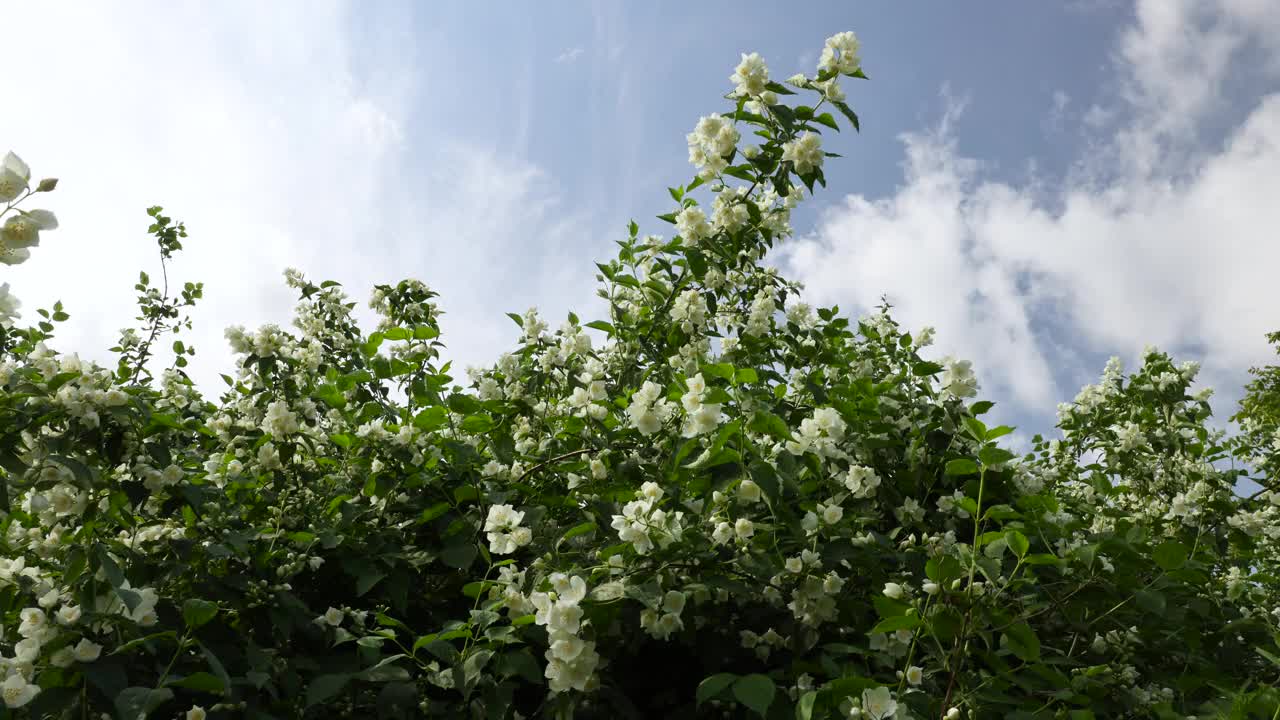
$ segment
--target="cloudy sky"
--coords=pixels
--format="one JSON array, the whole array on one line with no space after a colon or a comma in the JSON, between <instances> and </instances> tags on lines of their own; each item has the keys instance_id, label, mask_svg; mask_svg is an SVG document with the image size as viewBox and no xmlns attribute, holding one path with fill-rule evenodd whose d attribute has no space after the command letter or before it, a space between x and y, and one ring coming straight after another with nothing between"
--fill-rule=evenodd
<instances>
[{"instance_id":1,"label":"cloudy sky","mask_svg":"<svg viewBox=\"0 0 1280 720\"><path fill-rule=\"evenodd\" d=\"M73 316L58 345L99 360L132 316L135 273L157 269L144 208L156 203L187 224L192 235L173 272L179 280L203 280L207 294L197 313L195 378L213 392L229 362L223 327L288 321L294 301L280 279L284 267L296 266L314 280L337 279L363 304L371 284L418 276L440 292L450 353L460 364L484 364L516 339L506 313L537 305L550 317L593 306L593 261L606 259L632 217L651 233L670 230L652 217L671 208L664 187L690 179L683 138L700 115L719 110L740 52L759 51L777 78L813 69L823 39L843 29L858 32L870 81L847 87L864 132L830 138L829 188L796 216L799 237L773 260L807 285L811 300L862 315L886 294L904 326L938 328L937 353L971 358L999 419L1019 426L1021 439L1052 427L1055 406L1095 379L1112 353L1131 367L1147 343L1203 363L1220 418L1230 414L1250 366L1272 358L1263 334L1280 328L1280 201L1280 5L1271 0L1184 0L951 3L840 2L798 11L782 3L564 2L539 5L309 2L5 3L7 71L0 142L62 185L46 202L62 222L25 265L3 271L29 313L62 298Z\"/></svg>"}]
</instances>

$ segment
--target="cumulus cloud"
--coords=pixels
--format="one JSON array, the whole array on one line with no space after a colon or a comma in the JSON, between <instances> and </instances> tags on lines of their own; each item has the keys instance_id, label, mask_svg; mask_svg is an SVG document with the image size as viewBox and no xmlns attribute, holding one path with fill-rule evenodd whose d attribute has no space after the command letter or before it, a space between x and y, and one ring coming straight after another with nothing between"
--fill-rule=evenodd
<instances>
[{"instance_id":1,"label":"cumulus cloud","mask_svg":"<svg viewBox=\"0 0 1280 720\"><path fill-rule=\"evenodd\" d=\"M852 194L825 212L814 233L789 247L783 259L815 300L868 309L885 293L906 326L936 325L940 351L973 358L987 394L1013 403L1021 412L1051 422L1054 403L1072 398L1080 383L1101 372L1095 356L1117 354L1133 363L1147 343L1204 363L1203 380L1237 396L1248 365L1269 360L1264 334L1280 327L1280 290L1272 279L1280 257L1273 229L1280 224L1280 206L1272 198L1280 180L1280 93L1275 93L1280 54L1280 5L1248 0L1191 1L1151 0L1138 3L1135 23L1122 34L1114 57L1118 80L1105 105L1097 105L1078 130L1092 139L1064 179L1013 184L986 178L980 160L962 155L952 128L953 104L935 129L902 135L906 155L902 186L878 200ZM1224 138L1212 139L1208 130L1241 101L1224 95L1225 78L1247 66L1254 89ZM1230 413L1219 397L1220 415Z\"/></svg>"},{"instance_id":2,"label":"cumulus cloud","mask_svg":"<svg viewBox=\"0 0 1280 720\"><path fill-rule=\"evenodd\" d=\"M109 364L108 349L135 314L133 284L140 268L159 278L154 242L147 237L145 208L156 203L187 224L192 235L171 270L171 278L205 282L205 298L193 314L197 332L184 338L199 351L189 371L206 393L221 391L231 356L222 334L227 325L288 324L296 298L281 280L285 267L297 267L314 280L337 279L348 289L363 320L371 316L364 304L372 285L418 276L444 293L446 339L458 360L491 359L514 338L514 328L502 313L531 304L536 296L577 301L577 285L563 276L557 253L575 216L559 210L556 182L522 159L450 141L413 119L411 93L428 68L397 47L380 45L376 76L369 74L344 3L245 3L120 5L29 3L5 8L8 26L27 28L6 40L6 56L25 59L6 75L6 112L0 114L0 141L23 156L40 176L61 176L59 189L40 203L56 211L63 225L46 237L29 262L2 273L24 304L25 317L61 298L72 315L54 346Z\"/></svg>"}]
</instances>

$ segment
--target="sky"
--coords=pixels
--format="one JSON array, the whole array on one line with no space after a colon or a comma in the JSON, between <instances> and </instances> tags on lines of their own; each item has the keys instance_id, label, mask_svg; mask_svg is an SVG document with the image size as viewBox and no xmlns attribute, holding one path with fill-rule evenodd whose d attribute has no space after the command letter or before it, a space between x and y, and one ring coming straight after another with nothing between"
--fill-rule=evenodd
<instances>
[{"instance_id":1,"label":"sky","mask_svg":"<svg viewBox=\"0 0 1280 720\"><path fill-rule=\"evenodd\" d=\"M440 293L448 355L460 365L486 365L518 339L507 313L537 305L545 317L600 316L592 262L607 260L633 217L646 233L671 233L655 216L673 207L665 188L692 179L683 139L701 115L720 110L741 52L761 52L776 78L813 71L824 38L847 29L859 34L867 82L844 83L863 130L827 136L829 186L794 215L797 236L768 260L806 285L807 299L859 317L887 296L905 328L936 327L935 353L972 359L995 420L1018 426L1015 446L1053 427L1057 402L1068 401L1117 354L1131 370L1147 344L1202 363L1201 384L1214 387L1215 422L1225 427L1251 366L1275 360L1264 333L1280 329L1280 241L1280 5L1271 0L995 1L982 4L845 2L796 6L761 2L647 3L183 2L2 2L9 68L0 118L0 150L13 149L42 177L60 177L58 190L42 200L61 220L25 265L0 270L29 315L61 298L71 315L56 346L105 363L120 328L133 324L135 275L159 270L144 208L159 203L191 232L170 276L205 283L205 298L195 311L193 376L207 394L219 392L232 358L221 332L231 324L289 323L295 299L281 279L286 266L343 284L362 307L372 285L416 276Z\"/></svg>"}]
</instances>

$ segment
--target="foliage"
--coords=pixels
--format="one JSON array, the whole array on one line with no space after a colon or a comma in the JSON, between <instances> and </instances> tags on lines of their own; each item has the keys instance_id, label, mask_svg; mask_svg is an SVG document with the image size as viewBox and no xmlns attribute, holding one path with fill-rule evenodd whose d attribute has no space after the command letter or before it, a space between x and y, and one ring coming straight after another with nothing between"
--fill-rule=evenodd
<instances>
[{"instance_id":1,"label":"foliage","mask_svg":"<svg viewBox=\"0 0 1280 720\"><path fill-rule=\"evenodd\" d=\"M759 56L742 56L727 114L704 117L687 140L698 178L672 190L674 238L643 236L633 221L615 259L597 266L610 317L585 324L573 315L554 333L535 310L512 315L522 339L511 352L459 383L442 354L435 294L416 280L375 287L370 305L382 319L372 333L360 329L340 285L285 273L299 297L294 328L228 329L237 367L216 403L201 397L182 369L193 349L174 341L175 365L152 377L153 342L184 327L202 286L187 283L178 298L140 278L140 329L123 330L114 371L50 349L61 306L34 326L0 328L0 477L5 482L0 587L5 712L30 717L412 717L614 717L919 718L1267 717L1276 713L1277 494L1246 501L1232 492L1244 471L1218 469L1221 459L1269 451L1236 447L1205 427L1208 394L1188 392L1197 368L1152 350L1128 377L1116 361L1060 413L1061 440L1038 438L1022 458L999 444L1012 428L988 426L969 363L921 356L933 331L903 332L885 307L859 321L800 301L800 288L760 264L767 251L790 234L789 210L824 180L820 130L858 123L838 83L863 76L851 32L828 39L817 76L773 82ZM152 207L163 269L186 230ZM7 182L30 182L6 159Z\"/></svg>"}]
</instances>

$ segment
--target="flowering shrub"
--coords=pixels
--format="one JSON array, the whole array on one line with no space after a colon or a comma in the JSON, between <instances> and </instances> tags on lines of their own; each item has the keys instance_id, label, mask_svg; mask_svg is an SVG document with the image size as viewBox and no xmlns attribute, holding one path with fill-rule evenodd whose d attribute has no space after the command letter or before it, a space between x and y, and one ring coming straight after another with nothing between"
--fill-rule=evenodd
<instances>
[{"instance_id":1,"label":"flowering shrub","mask_svg":"<svg viewBox=\"0 0 1280 720\"><path fill-rule=\"evenodd\" d=\"M1277 492L1245 500L1232 491L1244 471L1220 467L1233 453L1275 468L1274 413L1234 445L1205 427L1208 392L1188 393L1197 368L1152 350L1128 377L1113 359L1100 381L1060 408L1061 440L1037 438L1022 458L999 445L1011 428L988 426L970 363L922 356L933 330L905 333L884 308L857 321L801 301L800 288L760 262L790 231L789 212L825 178L821 131L857 124L841 82L864 77L852 32L828 39L816 74L775 82L759 55L743 55L725 113L702 118L687 139L697 179L672 191L674 237L643 235L633 221L615 259L597 266L609 317L586 323L571 313L555 332L536 310L511 315L522 334L514 349L460 382L443 361L435 294L414 279L373 289L377 329L363 332L340 285L285 272L299 299L294 328L228 329L237 364L217 402L202 398L182 369L194 349L173 338L174 365L153 375L156 343L189 327L185 311L202 297L199 283L175 293L140 276L138 327L122 331L112 369L51 349L62 307L23 327L7 285L0 292L0 540L0 614L4 712L29 717L462 717L1073 718L1248 716L1277 710ZM0 201L6 202L0 260L20 263L56 223L51 213L16 207L33 193L28 167L10 153L0 172ZM162 268L186 235L185 226L151 208Z\"/></svg>"}]
</instances>

